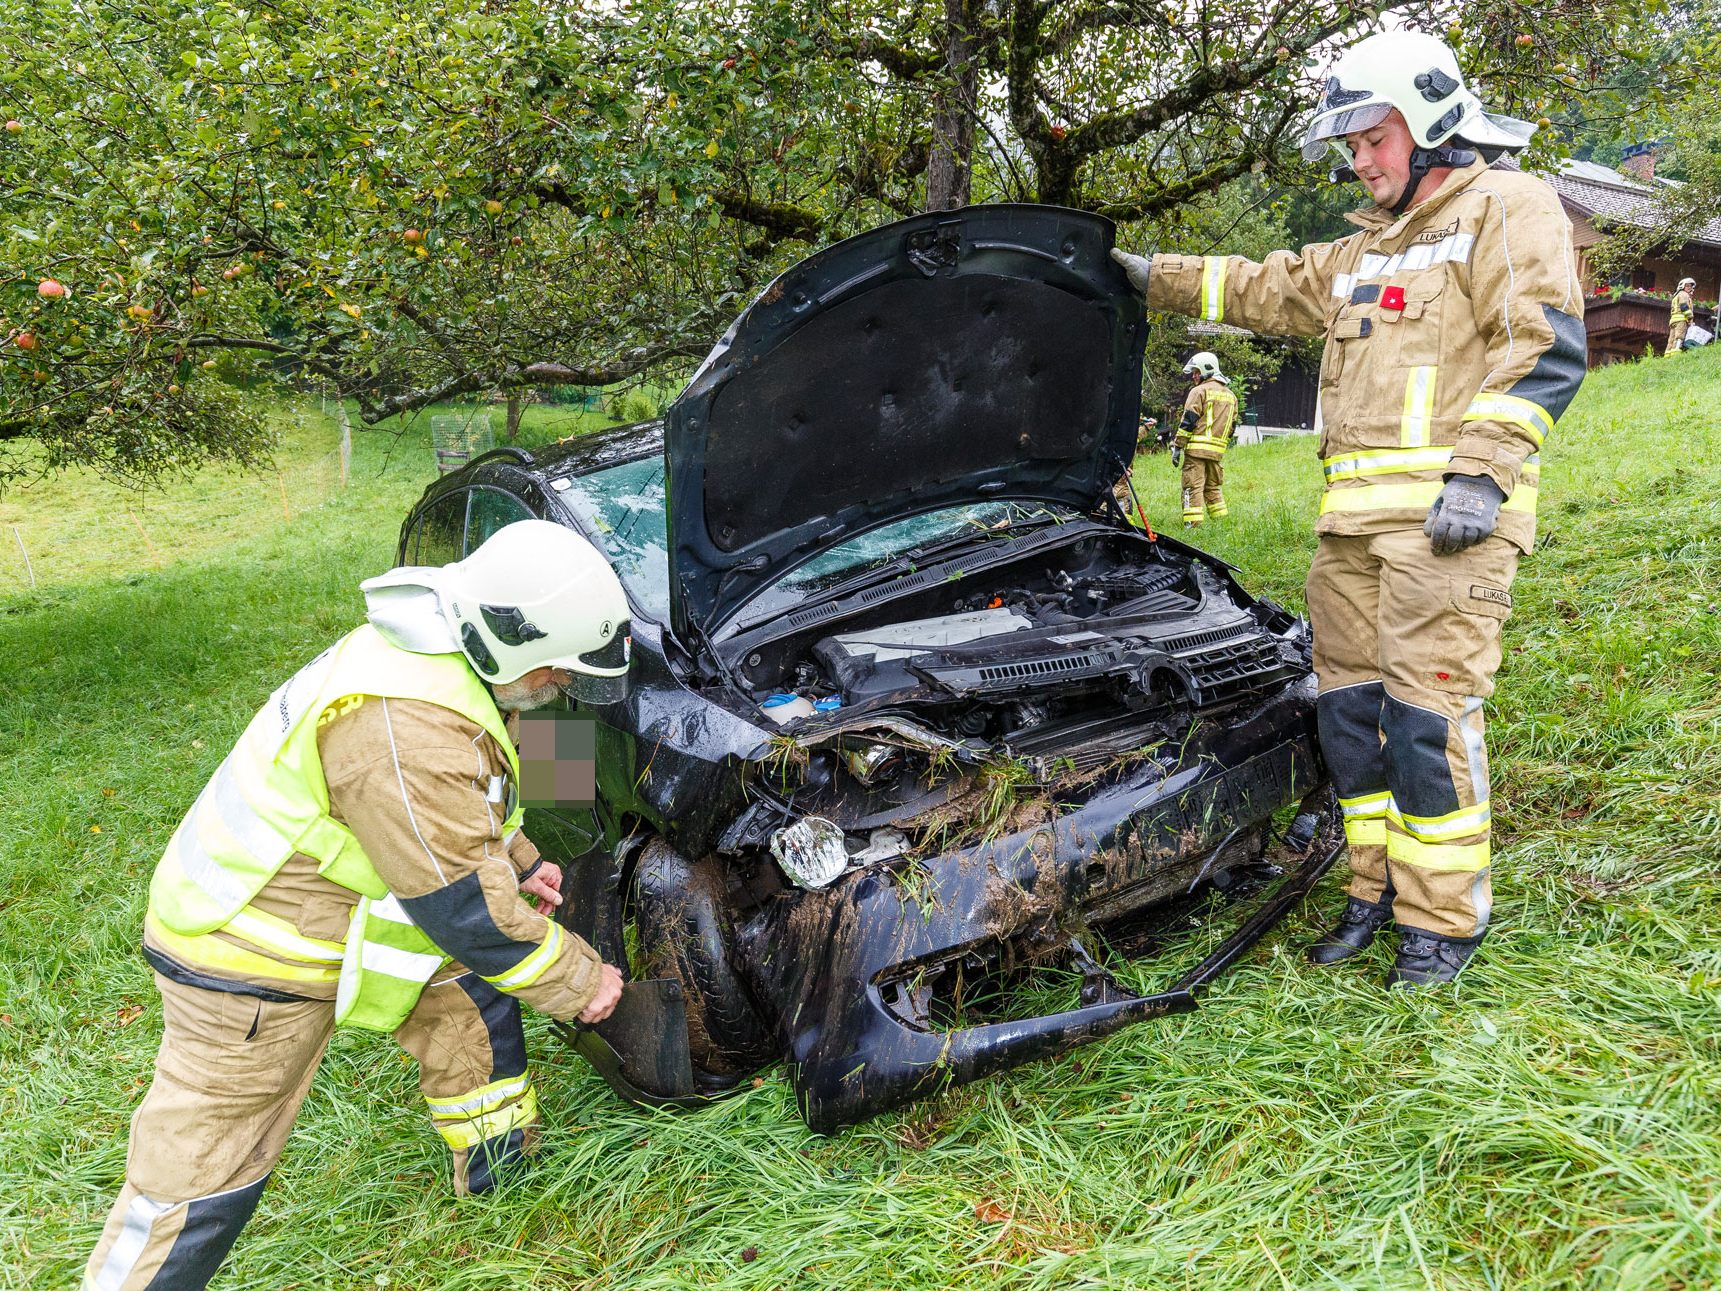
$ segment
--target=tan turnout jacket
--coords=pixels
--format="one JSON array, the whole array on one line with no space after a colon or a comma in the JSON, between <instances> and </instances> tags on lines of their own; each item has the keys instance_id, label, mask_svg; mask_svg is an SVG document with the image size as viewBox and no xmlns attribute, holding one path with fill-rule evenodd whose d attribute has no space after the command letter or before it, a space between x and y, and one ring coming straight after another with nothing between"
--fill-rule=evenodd
<instances>
[{"instance_id":1,"label":"tan turnout jacket","mask_svg":"<svg viewBox=\"0 0 1721 1291\"><path fill-rule=\"evenodd\" d=\"M469 967L490 976L521 960L549 936L549 921L524 900L518 886L540 858L523 833L502 837L503 807L487 792L493 778L510 774L506 754L482 728L449 709L424 701L360 697L324 712L317 736L331 814L355 833L381 879L455 964L445 967L438 980ZM145 946L158 970L193 985L217 986L222 981L304 999L334 1000L336 972L308 967L224 929L203 936L222 940L252 959L251 971L235 971L229 954L218 969L198 961L198 937L165 944L162 933L146 929ZM299 936L328 945L337 959L358 894L319 875L315 859L296 853L253 899L250 908L291 926ZM556 1018L574 1019L597 990L601 961L590 945L568 933L557 957L536 980L508 992Z\"/></svg>"},{"instance_id":2,"label":"tan turnout jacket","mask_svg":"<svg viewBox=\"0 0 1721 1291\"><path fill-rule=\"evenodd\" d=\"M1196 384L1190 391L1184 404L1185 412L1195 413L1194 426L1187 429L1180 426L1174 441L1192 460L1221 460L1228 447L1236 416L1237 398L1226 383L1216 378L1210 378Z\"/></svg>"},{"instance_id":3,"label":"tan turnout jacket","mask_svg":"<svg viewBox=\"0 0 1721 1291\"><path fill-rule=\"evenodd\" d=\"M1553 190L1541 179L1476 163L1451 173L1433 196L1397 218L1378 206L1348 216L1361 230L1335 242L1273 253L1261 264L1238 257L1154 255L1147 305L1272 334L1325 336L1316 425L1326 484L1317 531L1323 534L1370 534L1421 525L1447 474L1487 474L1507 495L1497 532L1527 552L1532 545L1540 447L1583 380L1587 357L1581 290L1571 250L1570 225Z\"/></svg>"}]
</instances>

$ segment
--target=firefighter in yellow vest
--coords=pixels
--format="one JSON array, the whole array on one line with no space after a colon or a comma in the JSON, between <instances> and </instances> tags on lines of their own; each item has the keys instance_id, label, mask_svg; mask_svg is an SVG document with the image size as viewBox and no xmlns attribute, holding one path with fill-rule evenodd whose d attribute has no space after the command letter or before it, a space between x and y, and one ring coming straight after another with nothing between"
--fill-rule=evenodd
<instances>
[{"instance_id":1,"label":"firefighter in yellow vest","mask_svg":"<svg viewBox=\"0 0 1721 1291\"><path fill-rule=\"evenodd\" d=\"M621 974L553 920L562 874L519 831L518 756L503 714L548 705L568 692L592 702L618 699L627 687L629 607L616 576L587 541L559 525L530 519L504 527L461 563L397 569L363 583L369 620L309 662L268 698L178 827L151 881L142 943L163 1001L164 1031L152 1085L133 1117L125 1181L83 1278L86 1291L196 1290L213 1275L256 1206L336 1023L387 1032L415 1059L431 1122L452 1149L455 1191L480 1193L530 1153L538 1109L527 1070L520 1000L562 1020L602 1021L620 999Z\"/></svg>"},{"instance_id":2,"label":"firefighter in yellow vest","mask_svg":"<svg viewBox=\"0 0 1721 1291\"><path fill-rule=\"evenodd\" d=\"M1669 355L1677 353L1683 349L1684 341L1694 316L1694 297L1696 282L1694 278L1687 277L1681 279L1671 305L1669 327L1669 336L1664 354Z\"/></svg>"},{"instance_id":3,"label":"firefighter in yellow vest","mask_svg":"<svg viewBox=\"0 0 1721 1291\"><path fill-rule=\"evenodd\" d=\"M1229 513L1223 495L1223 457L1229 447L1236 416L1237 401L1214 353L1203 351L1193 354L1182 370L1192 383L1172 446L1173 464L1181 464L1182 512L1185 527L1200 526L1206 514L1218 519Z\"/></svg>"},{"instance_id":4,"label":"firefighter in yellow vest","mask_svg":"<svg viewBox=\"0 0 1721 1291\"><path fill-rule=\"evenodd\" d=\"M1360 230L1334 242L1273 253L1261 263L1225 256L1116 255L1149 305L1274 334L1324 336L1317 425L1326 486L1316 527L1321 539L1306 588L1319 684L1318 719L1323 751L1344 811L1352 877L1346 909L1309 953L1321 965L1352 957L1394 922L1400 935L1389 987L1447 983L1466 965L1489 924L1491 798L1482 706L1492 692L1518 559L1532 548L1541 449L1584 378L1587 345L1569 224L1554 191L1540 179L1490 163L1527 145L1534 127L1485 113L1447 46L1431 36L1397 30L1367 37L1337 62L1305 139L1305 157L1338 154L1337 179L1360 179L1374 203L1349 217Z\"/></svg>"}]
</instances>

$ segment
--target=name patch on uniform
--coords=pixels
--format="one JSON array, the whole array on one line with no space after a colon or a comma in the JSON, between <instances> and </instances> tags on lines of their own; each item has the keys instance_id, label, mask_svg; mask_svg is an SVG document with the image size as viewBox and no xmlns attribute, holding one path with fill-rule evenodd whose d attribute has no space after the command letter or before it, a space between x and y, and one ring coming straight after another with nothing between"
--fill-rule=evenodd
<instances>
[{"instance_id":1,"label":"name patch on uniform","mask_svg":"<svg viewBox=\"0 0 1721 1291\"><path fill-rule=\"evenodd\" d=\"M1455 218L1451 224L1443 228L1427 230L1419 234L1411 240L1411 245L1438 243L1449 237L1455 236L1459 230L1459 221Z\"/></svg>"},{"instance_id":2,"label":"name patch on uniform","mask_svg":"<svg viewBox=\"0 0 1721 1291\"><path fill-rule=\"evenodd\" d=\"M1503 590L1483 585L1471 585L1470 596L1474 599L1484 600L1510 610L1513 603L1511 595Z\"/></svg>"}]
</instances>

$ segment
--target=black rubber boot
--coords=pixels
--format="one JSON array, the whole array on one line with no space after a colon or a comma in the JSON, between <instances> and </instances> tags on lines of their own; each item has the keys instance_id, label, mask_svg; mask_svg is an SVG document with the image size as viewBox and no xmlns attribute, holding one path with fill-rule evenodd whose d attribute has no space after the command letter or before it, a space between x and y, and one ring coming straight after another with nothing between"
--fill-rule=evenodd
<instances>
[{"instance_id":1,"label":"black rubber boot","mask_svg":"<svg viewBox=\"0 0 1721 1291\"><path fill-rule=\"evenodd\" d=\"M1456 939L1439 936L1415 929L1403 928L1396 960L1384 982L1388 989L1412 989L1451 984L1468 963L1481 939L1480 935L1470 938Z\"/></svg>"},{"instance_id":2,"label":"black rubber boot","mask_svg":"<svg viewBox=\"0 0 1721 1291\"><path fill-rule=\"evenodd\" d=\"M1318 965L1332 965L1359 953L1370 945L1378 932L1392 920L1391 901L1371 903L1350 896L1337 923L1306 949L1310 961Z\"/></svg>"}]
</instances>

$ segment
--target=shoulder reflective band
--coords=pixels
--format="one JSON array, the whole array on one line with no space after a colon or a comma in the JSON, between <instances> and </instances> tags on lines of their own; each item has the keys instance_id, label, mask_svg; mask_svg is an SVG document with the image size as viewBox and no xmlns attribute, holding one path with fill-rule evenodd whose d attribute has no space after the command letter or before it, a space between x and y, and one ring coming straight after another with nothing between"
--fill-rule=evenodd
<instances>
[{"instance_id":1,"label":"shoulder reflective band","mask_svg":"<svg viewBox=\"0 0 1721 1291\"><path fill-rule=\"evenodd\" d=\"M1535 446L1539 448L1553 428L1553 420L1542 406L1530 400L1508 394L1480 394L1474 398L1462 416L1462 422L1498 421L1517 426L1530 436Z\"/></svg>"},{"instance_id":2,"label":"shoulder reflective band","mask_svg":"<svg viewBox=\"0 0 1721 1291\"><path fill-rule=\"evenodd\" d=\"M1433 414L1437 367L1431 366L1412 367L1407 380L1401 428L1401 445L1407 449L1429 445Z\"/></svg>"},{"instance_id":3,"label":"shoulder reflective band","mask_svg":"<svg viewBox=\"0 0 1721 1291\"><path fill-rule=\"evenodd\" d=\"M1224 306L1224 288L1229 258L1210 256L1204 258L1201 286L1202 316L1206 321L1219 322L1223 320Z\"/></svg>"}]
</instances>

